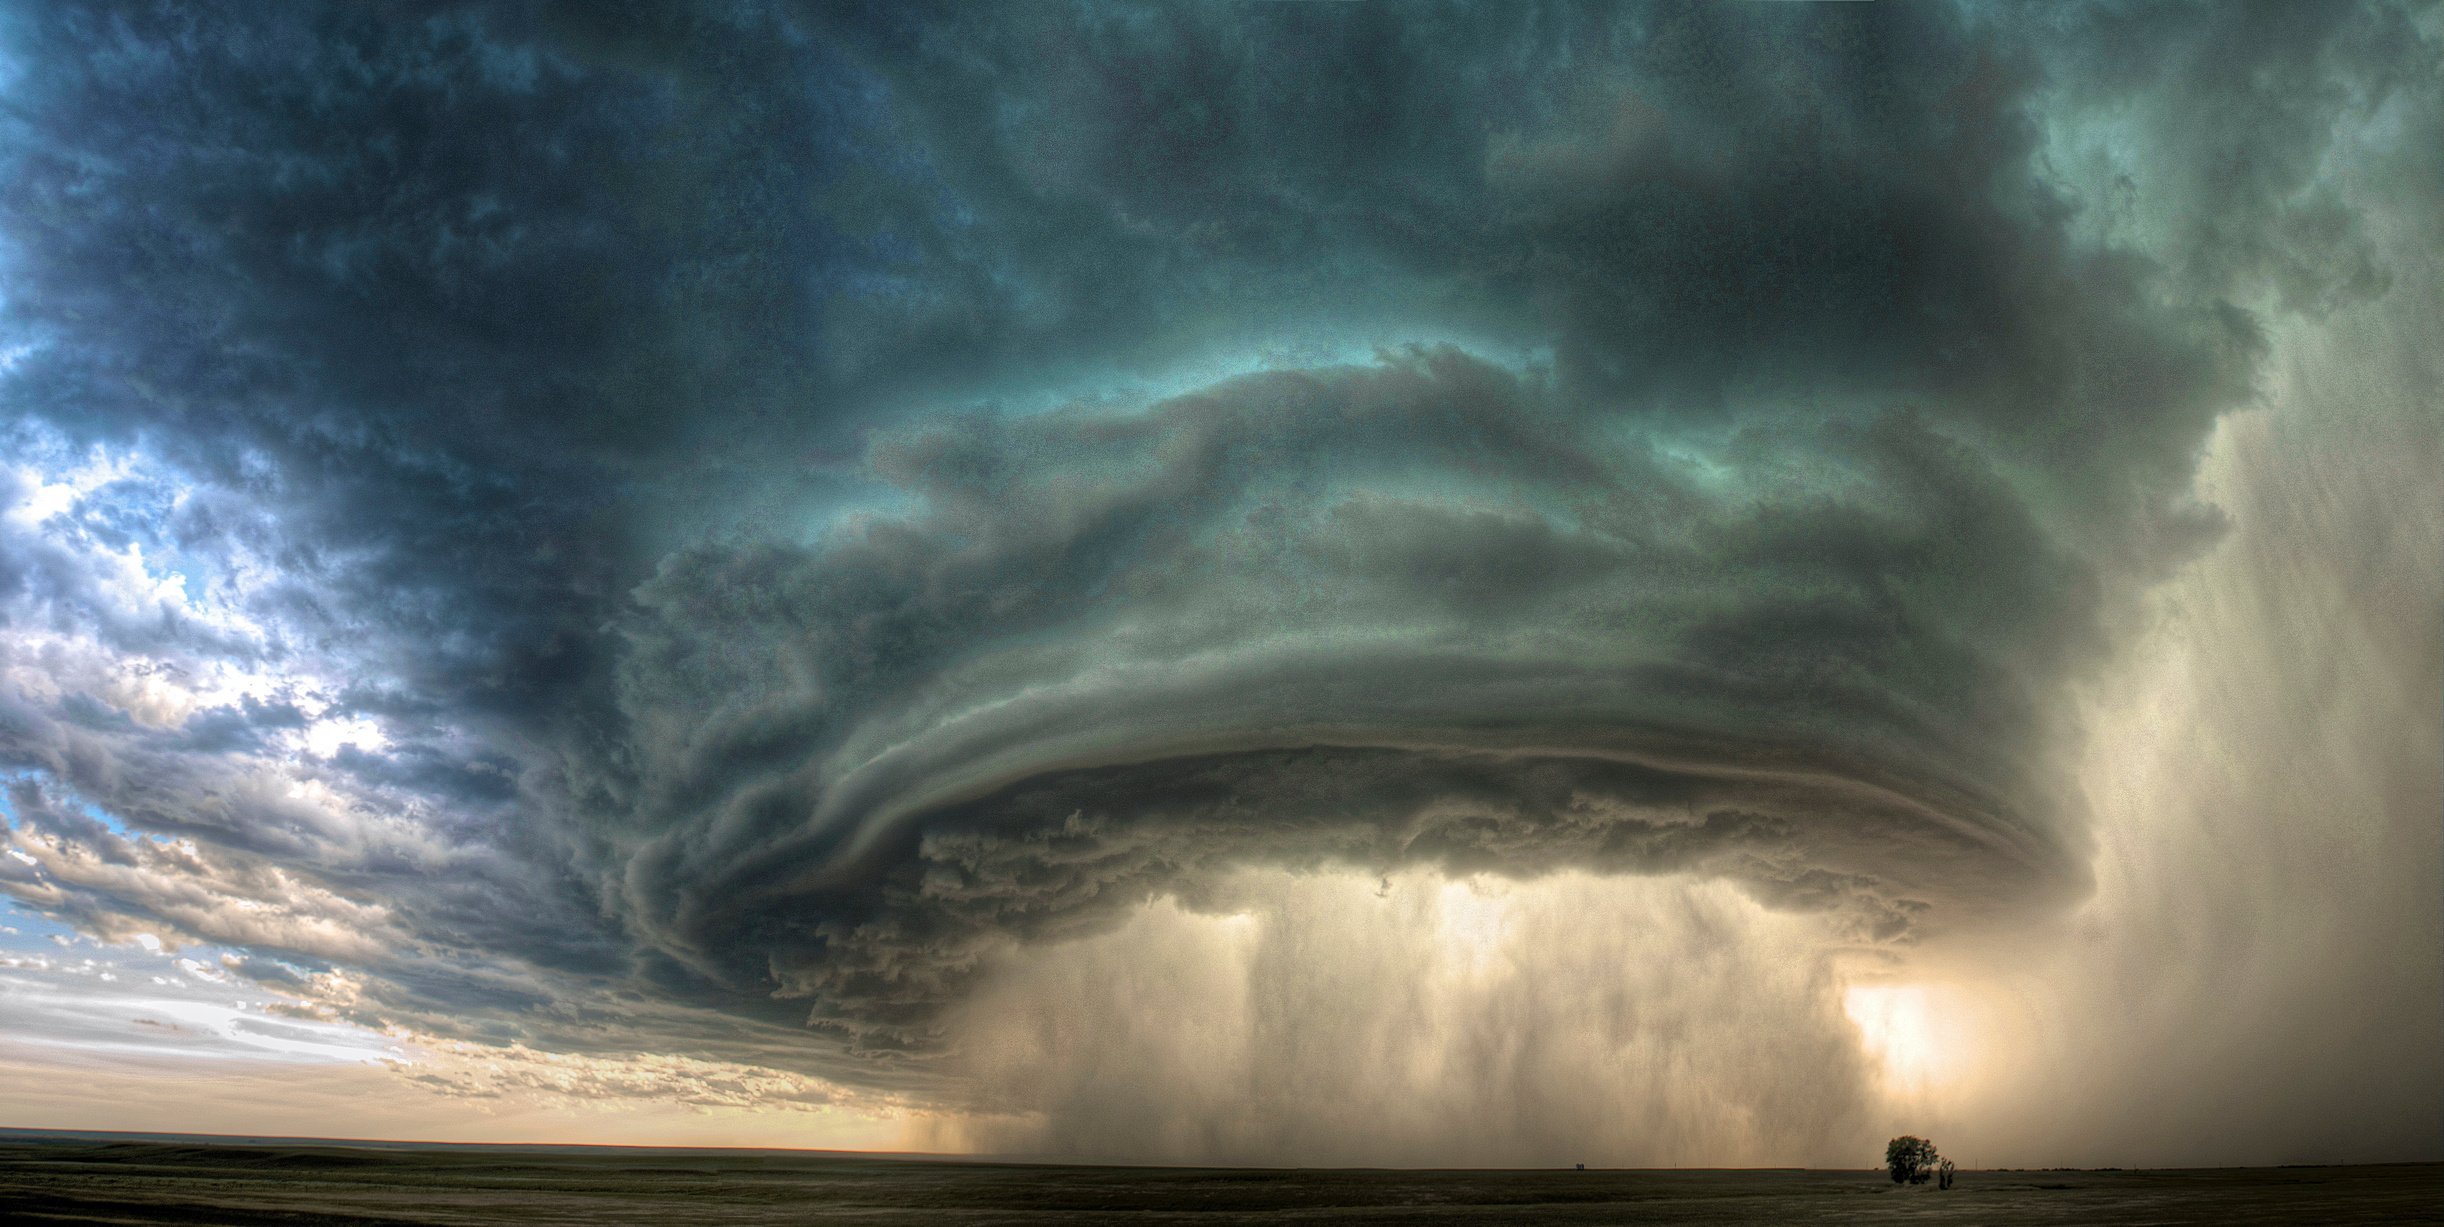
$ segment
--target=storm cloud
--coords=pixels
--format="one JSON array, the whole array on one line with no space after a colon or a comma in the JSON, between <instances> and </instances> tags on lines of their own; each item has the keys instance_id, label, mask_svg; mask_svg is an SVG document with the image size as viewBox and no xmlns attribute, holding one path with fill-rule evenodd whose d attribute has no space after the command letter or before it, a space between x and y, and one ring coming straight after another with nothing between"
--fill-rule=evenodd
<instances>
[{"instance_id":1,"label":"storm cloud","mask_svg":"<svg viewBox=\"0 0 2444 1227\"><path fill-rule=\"evenodd\" d=\"M350 1020L532 1051L732 1062L983 1111L1053 1112L1072 1123L1024 1143L1126 1151L1125 1115L1083 1082L985 1069L1011 1010L1154 915L1223 916L1270 897L1260 876L1689 882L1705 896L1619 960L1715 942L1753 968L1684 998L1690 1019L1731 1011L1747 982L1823 1092L1758 1132L1685 1113L1624 1153L1812 1155L1859 1102L1818 956L1877 958L2049 924L2090 895L2102 832L2080 778L2094 687L2147 625L2154 595L2235 529L2195 480L2219 421L2261 408L2284 336L2436 307L2424 259L2443 182L2433 7L1477 6L439 6L341 6L24 5L0 24L0 768L10 773L8 897L102 939L142 932L254 952L265 985L345 971ZM1709 936L1737 916L1815 925L1815 954ZM1284 1156L1243 1133L1167 1144L1179 1155ZM1447 1138L1362 1156L1450 1155ZM1677 1056L1730 1069L1738 1045Z\"/></svg>"}]
</instances>

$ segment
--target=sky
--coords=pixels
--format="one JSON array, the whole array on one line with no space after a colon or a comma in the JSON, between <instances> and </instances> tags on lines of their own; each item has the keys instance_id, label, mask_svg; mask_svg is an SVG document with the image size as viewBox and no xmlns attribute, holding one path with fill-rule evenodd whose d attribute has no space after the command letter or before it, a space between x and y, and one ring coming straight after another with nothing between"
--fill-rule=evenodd
<instances>
[{"instance_id":1,"label":"sky","mask_svg":"<svg viewBox=\"0 0 2444 1227\"><path fill-rule=\"evenodd\" d=\"M1966 1167L2444 1160L2444 6L2366 5L87 4L0 8L0 1125L319 1136L915 1149L1187 1163L1871 1167L1894 1132L1927 1134Z\"/></svg>"}]
</instances>

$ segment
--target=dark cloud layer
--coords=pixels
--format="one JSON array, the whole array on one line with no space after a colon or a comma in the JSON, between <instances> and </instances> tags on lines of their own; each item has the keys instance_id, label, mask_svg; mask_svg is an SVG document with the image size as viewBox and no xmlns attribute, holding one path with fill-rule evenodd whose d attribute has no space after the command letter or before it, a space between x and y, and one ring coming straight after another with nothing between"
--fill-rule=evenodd
<instances>
[{"instance_id":1,"label":"dark cloud layer","mask_svg":"<svg viewBox=\"0 0 2444 1227\"><path fill-rule=\"evenodd\" d=\"M905 1085L946 1048L944 1021L998 950L1099 931L1157 895L1191 901L1238 867L1702 874L1881 946L2064 902L2086 889L2091 832L2061 764L2077 743L2066 688L2097 669L2139 595L2213 541L2221 521L2188 490L2216 417L2251 402L2270 318L2317 318L2392 289L2358 206L2321 176L2343 118L2435 129L2433 13L2381 5L1968 11L1912 6L734 6L717 8L25 5L0 26L0 327L10 445L28 473L133 455L133 469L62 498L0 470L0 608L12 630L0 728L18 830L131 870L9 867L0 887L103 932L138 924L365 969L365 1016L563 1048L682 1050ZM232 898L283 889L377 951L242 935L158 895L142 832L192 840L189 869ZM125 665L289 680L143 709ZM176 571L185 597L142 596L108 563ZM2433 193L2433 158L2391 164L2378 191Z\"/></svg>"},{"instance_id":2,"label":"dark cloud layer","mask_svg":"<svg viewBox=\"0 0 2444 1227\"><path fill-rule=\"evenodd\" d=\"M932 430L878 447L877 468L907 474L931 514L882 520L811 547L687 553L637 591L644 617L623 690L643 747L637 833L607 832L632 914L676 953L729 976L772 975L834 1007L870 992L882 1013L940 998L942 972L972 965L971 943L1127 902L1210 863L1247 859L1528 872L1576 863L1615 869L1705 868L1747 873L1787 896L1795 864L1846 875L1886 872L1877 915L1924 905L1927 891L2000 899L2076 877L2066 824L2038 775L2043 698L2026 681L2069 669L2092 629L2098 577L2054 545L1989 468L1912 417L1819 428L1776 422L1737 444L1786 471L1786 493L1709 494L1641 440L1603 442L1603 423L1555 408L1502 372L1444 350L1370 369L1252 377L1122 419L1089 412ZM1042 865L981 880L936 856L975 841L1016 857L1059 831L1082 873ZM1913 866L1882 871L1895 845L1926 848Z\"/></svg>"}]
</instances>

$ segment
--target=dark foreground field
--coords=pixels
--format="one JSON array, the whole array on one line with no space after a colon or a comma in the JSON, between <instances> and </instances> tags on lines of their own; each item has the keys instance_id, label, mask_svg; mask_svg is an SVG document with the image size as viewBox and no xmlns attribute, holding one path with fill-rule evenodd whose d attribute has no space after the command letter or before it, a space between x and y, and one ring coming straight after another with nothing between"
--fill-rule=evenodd
<instances>
[{"instance_id":1,"label":"dark foreground field","mask_svg":"<svg viewBox=\"0 0 2444 1227\"><path fill-rule=\"evenodd\" d=\"M1158 1169L884 1160L785 1152L130 1141L0 1132L0 1220L11 1224L200 1222L222 1224L544 1224L693 1223L954 1224L1521 1223L2444 1223L2444 1165L2127 1172L1970 1172L1950 1192L1896 1188L1876 1173L1785 1171L1462 1171Z\"/></svg>"}]
</instances>

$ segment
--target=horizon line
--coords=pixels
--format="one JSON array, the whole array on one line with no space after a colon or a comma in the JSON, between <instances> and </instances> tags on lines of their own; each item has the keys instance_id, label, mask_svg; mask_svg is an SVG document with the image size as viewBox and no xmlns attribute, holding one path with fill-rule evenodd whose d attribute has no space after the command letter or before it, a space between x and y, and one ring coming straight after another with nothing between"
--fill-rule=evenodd
<instances>
[{"instance_id":1,"label":"horizon line","mask_svg":"<svg viewBox=\"0 0 2444 1227\"><path fill-rule=\"evenodd\" d=\"M1252 1171L1574 1172L1655 1173L1737 1172L1882 1173L1882 1164L1831 1168L1784 1165L1598 1167L1569 1164L1550 1166L1299 1165L1162 1162L1035 1155L871 1150L779 1146L736 1146L601 1142L455 1141L428 1139L235 1134L0 1125L0 1138L53 1138L266 1146L283 1144L343 1147L670 1152L717 1154L772 1154L892 1162L1061 1167L1137 1168L1163 1170ZM2444 1158L2377 1162L2186 1165L2155 1167L2079 1166L1958 1168L1962 1172L1995 1174L2065 1172L2186 1172L2423 1166L2444 1166Z\"/></svg>"}]
</instances>

